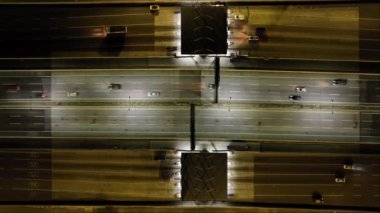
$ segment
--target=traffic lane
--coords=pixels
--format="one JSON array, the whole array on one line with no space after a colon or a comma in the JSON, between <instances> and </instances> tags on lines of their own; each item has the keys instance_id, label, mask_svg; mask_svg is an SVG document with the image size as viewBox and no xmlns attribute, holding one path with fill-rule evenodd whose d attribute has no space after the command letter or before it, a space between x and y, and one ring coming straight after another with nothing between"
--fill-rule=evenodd
<instances>
[{"instance_id":1,"label":"traffic lane","mask_svg":"<svg viewBox=\"0 0 380 213\"><path fill-rule=\"evenodd\" d=\"M335 164L331 165L325 164L294 164L284 163L282 164L264 164L266 165L255 164L255 174L261 174L259 173L268 174L279 174L277 175L286 174L302 174L302 173L314 175L312 174L330 174L334 175L339 172L343 172L343 168L342 168L341 164Z\"/></svg>"},{"instance_id":2,"label":"traffic lane","mask_svg":"<svg viewBox=\"0 0 380 213\"><path fill-rule=\"evenodd\" d=\"M118 109L116 111L103 109L104 110L66 110L52 109L52 135L73 136L86 136L90 135L95 136L129 136L150 137L154 136L161 137L187 137L189 134L189 121L188 117L184 117L189 111L186 109L179 107L173 110L158 109L154 110L150 109L146 110L144 107L136 108L131 107L122 110ZM113 118L108 120L103 118L103 116L119 116L120 119ZM76 116L74 123L71 119L66 120L65 116ZM164 121L161 116L171 117ZM141 115L149 116L151 117L140 117ZM83 120L79 119L83 116L85 116ZM87 118L92 115L91 119ZM177 115L180 119L176 119Z\"/></svg>"},{"instance_id":3,"label":"traffic lane","mask_svg":"<svg viewBox=\"0 0 380 213\"><path fill-rule=\"evenodd\" d=\"M264 56L266 55L282 57L323 58L348 58L357 59L357 53L354 48L350 51L343 51L332 47L344 48L348 45L341 45L345 43L348 34L346 33L341 39L337 38L339 42L333 42L331 39L320 42L318 37L323 36L328 37L330 29L340 29L344 30L357 28L358 24L358 7L350 5L337 8L329 6L315 7L311 8L307 6L287 7L286 9L278 7L265 7L253 8L257 13L250 14L249 11L241 11L236 8L239 12L248 16L250 24L254 24L248 28L253 32L255 27L266 27L268 36L268 43L260 43L259 51L250 51L250 54ZM276 43L276 34L277 28L283 28L287 28L284 34L293 27L304 28L295 30L296 34L299 31L301 39L305 36L305 45L300 45L296 42L290 44L286 41L280 40ZM269 49L273 44L279 47L288 51L276 51ZM305 31L308 32L308 29L317 29L307 36L301 32ZM311 36L312 38L317 37L317 41L314 39L306 39ZM270 40L273 32L274 41ZM317 48L321 45L327 48ZM314 51L309 51L311 46ZM355 31L352 35L355 36ZM332 45L325 45L327 43ZM229 10L235 10L231 8ZM341 54L336 54L338 52Z\"/></svg>"},{"instance_id":4,"label":"traffic lane","mask_svg":"<svg viewBox=\"0 0 380 213\"><path fill-rule=\"evenodd\" d=\"M275 139L302 140L306 139L340 141L350 141L354 142L359 140L359 131L355 125L355 117L358 113L340 113L322 112L324 113L310 111L276 112L271 112L233 109L229 111L228 107L211 110L208 108L198 109L196 112L196 129L197 136L203 138L216 137L234 139ZM335 128L321 126L321 119L328 119L334 121L338 121L339 119L352 120L352 126L343 127L339 128L332 124ZM299 125L292 125L293 119L297 122L300 121ZM310 121L310 118L315 119L315 121ZM280 122L284 122L283 127ZM311 126L306 126L308 122Z\"/></svg>"},{"instance_id":5,"label":"traffic lane","mask_svg":"<svg viewBox=\"0 0 380 213\"><path fill-rule=\"evenodd\" d=\"M152 76L148 75L144 76L108 76L104 78L101 76L94 77L76 76L73 82L72 77L61 77L53 78L54 87L53 88L54 93L53 96L54 99L63 98L67 98L67 92L72 92L76 91L80 94L78 98L127 98L133 101L135 99L161 99L184 98L199 98L202 87L200 83L200 76L196 75L185 75L181 74L175 75L169 75L155 76L152 73ZM109 90L108 87L112 84L121 84L121 90ZM158 97L149 97L148 92L158 92L160 93Z\"/></svg>"},{"instance_id":6,"label":"traffic lane","mask_svg":"<svg viewBox=\"0 0 380 213\"><path fill-rule=\"evenodd\" d=\"M359 96L359 87L357 79L348 79L348 85L344 86L339 85L335 86L331 85L332 80L337 78L324 76L326 77L311 79L304 77L299 78L290 77L250 76L222 76L220 87L221 99L224 101L228 99L244 101L257 100L261 101L272 100L287 100L289 95L299 95L302 97L301 101L316 101L331 102L331 100L338 102L358 102ZM297 92L295 87L305 87L308 92Z\"/></svg>"},{"instance_id":7,"label":"traffic lane","mask_svg":"<svg viewBox=\"0 0 380 213\"><path fill-rule=\"evenodd\" d=\"M26 11L21 8L14 9L8 8L2 10L1 20L8 20L1 23L4 26L1 31L17 31L19 30L26 31L42 29L68 29L73 28L115 25L132 25L144 23L152 23L154 18L147 8L137 7L127 7L123 9L123 13L120 13L120 8L100 8L96 9L88 8L67 8L64 10L61 9L49 11L43 8L39 8L32 12L28 8ZM72 16L71 13L76 10L77 16ZM92 14L86 15L89 11ZM22 24L23 28L19 28ZM12 14L8 12L13 11ZM22 14L18 14L22 11Z\"/></svg>"},{"instance_id":8,"label":"traffic lane","mask_svg":"<svg viewBox=\"0 0 380 213\"><path fill-rule=\"evenodd\" d=\"M322 163L327 164L339 164L343 165L345 159L349 158L352 159L355 164L360 164L375 165L379 164L380 160L380 156L374 155L340 155L320 154L317 155L313 154L290 154L282 153L281 155L277 153L263 153L261 154L255 154L253 161L258 164L285 163L283 162L290 163L297 163L304 164L305 162L299 160L300 156L301 157L306 160L308 164Z\"/></svg>"},{"instance_id":9,"label":"traffic lane","mask_svg":"<svg viewBox=\"0 0 380 213\"><path fill-rule=\"evenodd\" d=\"M44 110L14 109L2 109L0 112L0 123L1 121L0 129L4 135L9 131L16 131L14 132L23 131L46 131L50 130L50 119L46 119L50 116L48 110Z\"/></svg>"},{"instance_id":10,"label":"traffic lane","mask_svg":"<svg viewBox=\"0 0 380 213\"><path fill-rule=\"evenodd\" d=\"M98 198L116 200L137 200L141 199L158 200L167 200L175 199L174 194L174 183L164 180L160 177L161 161L153 161L153 151L141 150L80 150L74 150L68 151L54 150L54 161L52 166L53 176L53 184L52 193L54 198L59 199L71 199L75 198L88 199ZM168 156L170 159L170 152Z\"/></svg>"},{"instance_id":11,"label":"traffic lane","mask_svg":"<svg viewBox=\"0 0 380 213\"><path fill-rule=\"evenodd\" d=\"M0 99L44 99L49 98L50 90L50 86L51 78L46 76L36 77L29 76L27 77L10 77L0 77L1 86L0 93ZM44 93L48 96L44 98L40 96ZM17 86L19 86L19 90L14 89Z\"/></svg>"},{"instance_id":12,"label":"traffic lane","mask_svg":"<svg viewBox=\"0 0 380 213\"><path fill-rule=\"evenodd\" d=\"M149 51L154 50L153 36L154 28L154 18L152 14L146 12L146 8L134 8L142 10L140 14L132 11L128 12L124 15L88 16L82 18L74 17L61 18L47 17L32 17L27 19L15 18L19 22L18 24L10 23L3 23L11 38L3 37L7 41L3 43L8 51L1 51L0 55L6 57L50 56L53 51L55 56L77 56L71 53L76 53L80 56L86 55L90 56L95 55L99 56L119 53L124 50L134 51L138 50L143 51ZM105 27L110 25L139 26L133 27L129 31L130 37L122 39L112 39L105 37ZM26 28L18 28L21 24ZM6 32L3 36L7 36ZM86 38L86 42L82 41Z\"/></svg>"},{"instance_id":13,"label":"traffic lane","mask_svg":"<svg viewBox=\"0 0 380 213\"><path fill-rule=\"evenodd\" d=\"M49 191L51 188L51 181L43 182L39 180L44 179L51 179L51 154L49 150L21 149L8 149L4 148L0 151L1 153L0 164L2 168L2 172L0 174L1 181L0 186L2 193L0 193L0 198L2 201L39 200L51 200L51 195ZM49 190L47 191L40 191L41 187ZM26 189L21 191L18 189L22 187L22 188ZM39 163L42 158L44 163ZM21 178L22 182L18 182Z\"/></svg>"}]
</instances>

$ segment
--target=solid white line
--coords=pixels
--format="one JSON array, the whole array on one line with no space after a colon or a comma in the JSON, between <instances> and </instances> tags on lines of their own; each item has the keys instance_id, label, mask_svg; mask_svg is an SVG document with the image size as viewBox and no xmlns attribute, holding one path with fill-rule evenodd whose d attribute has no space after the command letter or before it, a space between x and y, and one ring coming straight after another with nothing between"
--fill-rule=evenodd
<instances>
[{"instance_id":1,"label":"solid white line","mask_svg":"<svg viewBox=\"0 0 380 213\"><path fill-rule=\"evenodd\" d=\"M291 175L300 175L304 176L305 175L309 176L313 175L320 176L335 176L335 174L327 173L313 173L315 174L311 173L256 173L258 172L254 173L254 176L267 175L288 175L286 176Z\"/></svg>"}]
</instances>

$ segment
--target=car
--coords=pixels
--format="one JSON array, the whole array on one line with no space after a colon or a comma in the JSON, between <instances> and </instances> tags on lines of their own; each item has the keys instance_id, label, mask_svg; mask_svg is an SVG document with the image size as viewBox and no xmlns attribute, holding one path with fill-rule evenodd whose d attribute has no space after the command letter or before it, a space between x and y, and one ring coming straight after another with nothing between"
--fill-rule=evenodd
<instances>
[{"instance_id":1,"label":"car","mask_svg":"<svg viewBox=\"0 0 380 213\"><path fill-rule=\"evenodd\" d=\"M48 97L48 93L45 91L40 92L38 95L40 98L47 98Z\"/></svg>"},{"instance_id":2,"label":"car","mask_svg":"<svg viewBox=\"0 0 380 213\"><path fill-rule=\"evenodd\" d=\"M347 79L334 79L332 82L333 85L346 85L347 83Z\"/></svg>"},{"instance_id":3,"label":"car","mask_svg":"<svg viewBox=\"0 0 380 213\"><path fill-rule=\"evenodd\" d=\"M319 204L325 203L324 202L324 198L322 194L318 192L314 192L312 195L312 199L314 203Z\"/></svg>"},{"instance_id":4,"label":"car","mask_svg":"<svg viewBox=\"0 0 380 213\"><path fill-rule=\"evenodd\" d=\"M343 169L346 170L353 170L354 168L354 164L352 160L353 159L347 158L349 159L345 159L343 163Z\"/></svg>"},{"instance_id":5,"label":"car","mask_svg":"<svg viewBox=\"0 0 380 213\"><path fill-rule=\"evenodd\" d=\"M125 26L106 26L105 29L106 35L109 36L124 36L127 32L127 27Z\"/></svg>"},{"instance_id":6,"label":"car","mask_svg":"<svg viewBox=\"0 0 380 213\"><path fill-rule=\"evenodd\" d=\"M257 27L255 30L255 34L259 39L261 41L265 42L269 39L268 38L266 31L266 28L262 27Z\"/></svg>"},{"instance_id":7,"label":"car","mask_svg":"<svg viewBox=\"0 0 380 213\"><path fill-rule=\"evenodd\" d=\"M251 42L258 42L259 40L260 39L256 36L251 35L249 36L248 37L248 41Z\"/></svg>"},{"instance_id":8,"label":"car","mask_svg":"<svg viewBox=\"0 0 380 213\"><path fill-rule=\"evenodd\" d=\"M346 170L353 170L354 167L353 164L343 164L343 169Z\"/></svg>"},{"instance_id":9,"label":"car","mask_svg":"<svg viewBox=\"0 0 380 213\"><path fill-rule=\"evenodd\" d=\"M155 151L154 154L154 160L166 160L166 151Z\"/></svg>"},{"instance_id":10,"label":"car","mask_svg":"<svg viewBox=\"0 0 380 213\"><path fill-rule=\"evenodd\" d=\"M19 92L21 88L19 84L10 84L12 85L7 85L7 92Z\"/></svg>"},{"instance_id":11,"label":"car","mask_svg":"<svg viewBox=\"0 0 380 213\"><path fill-rule=\"evenodd\" d=\"M296 88L295 86L295 91L298 92L307 92L307 91L306 87L302 86L297 86Z\"/></svg>"},{"instance_id":12,"label":"car","mask_svg":"<svg viewBox=\"0 0 380 213\"><path fill-rule=\"evenodd\" d=\"M173 52L178 50L177 46L169 46L165 48L167 49L166 50L169 52Z\"/></svg>"},{"instance_id":13,"label":"car","mask_svg":"<svg viewBox=\"0 0 380 213\"><path fill-rule=\"evenodd\" d=\"M301 100L301 96L299 95L289 95L288 99L289 97L289 100Z\"/></svg>"},{"instance_id":14,"label":"car","mask_svg":"<svg viewBox=\"0 0 380 213\"><path fill-rule=\"evenodd\" d=\"M159 9L160 9L159 5L151 5L150 4L149 9L152 14L158 14L159 13Z\"/></svg>"},{"instance_id":15,"label":"car","mask_svg":"<svg viewBox=\"0 0 380 213\"><path fill-rule=\"evenodd\" d=\"M247 145L241 145L231 144L227 146L227 149L231 151L246 151L250 149L251 148Z\"/></svg>"},{"instance_id":16,"label":"car","mask_svg":"<svg viewBox=\"0 0 380 213\"><path fill-rule=\"evenodd\" d=\"M246 20L246 17L245 16L241 14L236 14L238 15L234 15L234 20L237 20L242 21Z\"/></svg>"},{"instance_id":17,"label":"car","mask_svg":"<svg viewBox=\"0 0 380 213\"><path fill-rule=\"evenodd\" d=\"M346 181L345 177L344 176L342 177L336 177L335 180L336 183L345 183Z\"/></svg>"},{"instance_id":18,"label":"car","mask_svg":"<svg viewBox=\"0 0 380 213\"><path fill-rule=\"evenodd\" d=\"M75 97L79 95L79 93L75 91L73 92L67 92L67 97Z\"/></svg>"},{"instance_id":19,"label":"car","mask_svg":"<svg viewBox=\"0 0 380 213\"><path fill-rule=\"evenodd\" d=\"M109 90L118 90L122 89L122 85L117 83L111 83L108 87Z\"/></svg>"},{"instance_id":20,"label":"car","mask_svg":"<svg viewBox=\"0 0 380 213\"><path fill-rule=\"evenodd\" d=\"M156 97L160 95L160 92L156 91L151 91L147 93L147 96L150 97Z\"/></svg>"}]
</instances>

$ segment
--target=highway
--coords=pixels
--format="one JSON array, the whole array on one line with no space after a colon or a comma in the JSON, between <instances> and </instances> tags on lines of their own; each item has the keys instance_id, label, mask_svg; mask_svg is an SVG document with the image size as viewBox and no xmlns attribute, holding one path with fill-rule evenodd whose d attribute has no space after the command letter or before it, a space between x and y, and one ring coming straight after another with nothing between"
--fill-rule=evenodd
<instances>
[{"instance_id":1,"label":"highway","mask_svg":"<svg viewBox=\"0 0 380 213\"><path fill-rule=\"evenodd\" d=\"M375 154L380 140L380 112L373 109L380 106L380 75L377 68L380 58L379 3L367 4L368 14L362 5L357 4L242 6L228 6L229 44L227 57L221 56L219 99L215 104L214 57L182 56L180 52L181 32L180 7L162 6L158 15L151 14L148 7L114 6L0 6L0 129L0 201L62 201L66 200L93 201L180 201L181 177L180 150L190 150L191 118L195 120L195 150L225 152L234 145L250 150L228 152L228 201L235 202L285 204L380 208L380 156ZM127 26L126 36L112 38L106 35L106 26ZM254 44L248 40L258 27L266 29L267 39ZM316 205L311 198L314 191L323 194L326 203ZM154 150L167 150L166 160L154 160ZM353 159L354 170L343 170L343 161ZM336 173L345 173L346 183L334 183ZM230 60L231 53L243 55L242 59ZM347 83L334 85L333 80L346 79ZM195 104L195 117L191 115L190 104ZM118 212L117 208L109 207L105 212ZM298 100L289 100L290 95L299 96ZM234 15L244 16L243 20L235 20ZM87 208L83 212L99 211Z\"/></svg>"},{"instance_id":2,"label":"highway","mask_svg":"<svg viewBox=\"0 0 380 213\"><path fill-rule=\"evenodd\" d=\"M355 206L355 205L378 206L378 202L380 189L378 172L380 172L379 158L376 156L351 156L356 168L352 171L343 171L342 166L344 161L348 156L341 155L321 154L310 154L262 153L256 154L242 153L238 153L235 157L234 153L231 158L231 193L235 194L234 199L248 199L242 195L244 194L258 202L303 203L312 203L311 192L318 192L324 195L325 199L325 204ZM344 172L346 177L346 183L335 183L334 179L337 172ZM253 189L248 186L253 185ZM252 168L251 172L248 168ZM247 164L249 161L251 165Z\"/></svg>"},{"instance_id":3,"label":"highway","mask_svg":"<svg viewBox=\"0 0 380 213\"><path fill-rule=\"evenodd\" d=\"M264 140L287 141L341 142L349 143L370 142L378 143L379 139L378 128L378 114L369 112L361 113L356 111L302 110L267 109L263 108L251 109L243 106L239 107L218 106L212 107L196 107L196 136L198 140L216 141L220 140L225 141L237 140L248 141L260 141ZM180 139L189 140L190 130L190 108L186 106L161 106L134 106L130 107L73 107L59 107L48 110L13 109L1 110L1 136L42 136L65 137L96 137L103 138L114 137L118 138L173 139Z\"/></svg>"},{"instance_id":4,"label":"highway","mask_svg":"<svg viewBox=\"0 0 380 213\"><path fill-rule=\"evenodd\" d=\"M49 199L58 200L70 200L74 199L83 200L179 200L175 195L181 190L177 183L181 182L179 177L171 178L171 174L180 171L180 166L174 164L180 160L180 156L174 152L168 152L166 160L161 161L153 160L153 150L71 150L53 149L49 150L13 149L1 149L2 156L14 163L10 164L0 164L3 171L0 177L5 180L1 182L0 188L5 188L15 195L10 197L1 192L1 200ZM228 157L229 201L250 201L274 203L286 203L313 204L310 193L317 191L325 195L325 205L371 206L378 207L380 167L378 155L355 155L351 156L331 154L307 154L235 152ZM334 183L335 172L342 170L343 160L352 157L355 166L353 171L344 171L346 176L346 183ZM11 181L12 185L6 185Z\"/></svg>"},{"instance_id":5,"label":"highway","mask_svg":"<svg viewBox=\"0 0 380 213\"><path fill-rule=\"evenodd\" d=\"M214 90L208 86L214 83L214 74L212 70L206 68L201 70L182 68L174 68L172 69L111 69L83 70L77 69L61 71L56 70L31 77L24 72L11 76L6 74L0 76L1 84L3 88L0 92L0 98L10 100L42 100L39 96L45 90L49 97L45 100L59 100L66 101L70 100L85 101L97 100L108 101L114 100L143 101L157 101L161 102L174 101L198 101L211 104L214 100ZM260 102L277 103L324 104L334 105L345 104L355 105L364 104L380 104L380 79L378 74L355 74L332 72L324 73L312 72L270 71L254 70L222 69L219 95L220 103L256 103ZM20 92L7 92L7 86L16 84L20 85ZM347 85L333 85L333 79L347 79ZM293 101L289 100L289 95L301 95L301 100ZM115 90L107 89L112 84L120 84L122 88ZM149 97L147 93L155 91L161 93L156 97ZM297 92L295 87L305 87L307 92ZM79 92L76 97L68 97L67 92Z\"/></svg>"},{"instance_id":6,"label":"highway","mask_svg":"<svg viewBox=\"0 0 380 213\"><path fill-rule=\"evenodd\" d=\"M0 9L0 27L0 44L5 47L0 52L0 57L108 57L165 56L173 54L165 49L170 46L176 46L180 38L180 29L177 23L180 16L174 12L181 10L179 7L161 7L160 14L156 16L150 14L148 8L138 7L113 7L101 8L97 7L81 8L66 7L62 8L45 7L41 8L25 7L7 8ZM355 60L359 59L359 30L374 47L378 46L378 31L376 27L376 20L366 17L361 19L358 5L329 6L252 6L230 7L230 16L238 14L248 17L246 21L231 21L231 27L232 33L229 38L235 43L229 47L230 53L239 50L256 57ZM114 40L106 38L104 27L110 25L124 25L128 27L128 36L124 39ZM258 48L248 44L248 35L253 34L255 27L266 27L269 41L260 43ZM363 47L362 54L370 54L378 56L380 50L375 48L368 49Z\"/></svg>"}]
</instances>

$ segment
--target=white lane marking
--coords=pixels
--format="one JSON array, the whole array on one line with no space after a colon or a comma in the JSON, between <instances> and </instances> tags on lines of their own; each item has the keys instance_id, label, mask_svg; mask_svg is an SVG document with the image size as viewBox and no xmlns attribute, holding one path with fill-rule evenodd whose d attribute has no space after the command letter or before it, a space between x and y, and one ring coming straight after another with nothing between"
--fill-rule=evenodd
<instances>
[{"instance_id":1,"label":"white lane marking","mask_svg":"<svg viewBox=\"0 0 380 213\"><path fill-rule=\"evenodd\" d=\"M42 85L44 83L38 82L32 82L27 84L31 85Z\"/></svg>"},{"instance_id":2,"label":"white lane marking","mask_svg":"<svg viewBox=\"0 0 380 213\"><path fill-rule=\"evenodd\" d=\"M229 91L232 93L240 93L242 91L231 90L233 91Z\"/></svg>"},{"instance_id":3,"label":"white lane marking","mask_svg":"<svg viewBox=\"0 0 380 213\"><path fill-rule=\"evenodd\" d=\"M58 84L63 85L67 83L64 82L57 82L53 84Z\"/></svg>"},{"instance_id":4,"label":"white lane marking","mask_svg":"<svg viewBox=\"0 0 380 213\"><path fill-rule=\"evenodd\" d=\"M328 95L335 96L340 96L340 94L330 94Z\"/></svg>"},{"instance_id":5,"label":"white lane marking","mask_svg":"<svg viewBox=\"0 0 380 213\"><path fill-rule=\"evenodd\" d=\"M20 125L22 123L8 123L11 125Z\"/></svg>"},{"instance_id":6,"label":"white lane marking","mask_svg":"<svg viewBox=\"0 0 380 213\"><path fill-rule=\"evenodd\" d=\"M267 196L265 197L270 196L276 197L280 196L282 197L287 196L285 197L290 196L294 197L305 196L310 196L309 194L305 195L301 195L289 194L255 194L255 196ZM325 195L325 197L344 197L344 195L338 194L333 194L329 195Z\"/></svg>"},{"instance_id":7,"label":"white lane marking","mask_svg":"<svg viewBox=\"0 0 380 213\"><path fill-rule=\"evenodd\" d=\"M31 117L44 117L46 116L35 115L33 116Z\"/></svg>"}]
</instances>

